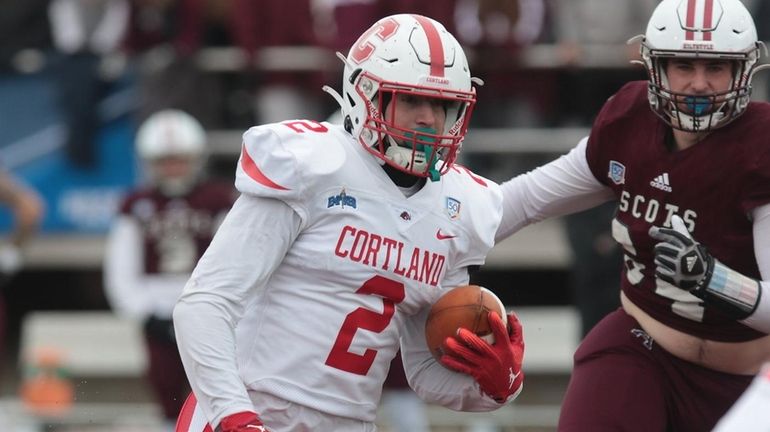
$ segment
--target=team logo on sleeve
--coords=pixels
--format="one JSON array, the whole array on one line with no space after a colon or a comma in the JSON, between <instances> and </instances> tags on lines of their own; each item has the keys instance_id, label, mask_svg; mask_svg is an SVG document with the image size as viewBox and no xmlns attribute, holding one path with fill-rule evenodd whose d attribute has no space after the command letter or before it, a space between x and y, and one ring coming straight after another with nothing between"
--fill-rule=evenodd
<instances>
[{"instance_id":1,"label":"team logo on sleeve","mask_svg":"<svg viewBox=\"0 0 770 432\"><path fill-rule=\"evenodd\" d=\"M460 201L451 197L446 197L446 210L449 217L453 220L457 220L460 216L461 205Z\"/></svg>"},{"instance_id":2,"label":"team logo on sleeve","mask_svg":"<svg viewBox=\"0 0 770 432\"><path fill-rule=\"evenodd\" d=\"M327 209L336 206L340 206L344 209L346 207L357 208L357 201L355 197L347 194L344 187L339 194L331 196L327 198Z\"/></svg>"},{"instance_id":3,"label":"team logo on sleeve","mask_svg":"<svg viewBox=\"0 0 770 432\"><path fill-rule=\"evenodd\" d=\"M608 176L614 183L619 185L625 183L625 171L626 169L624 165L616 161L611 160L609 164L609 171Z\"/></svg>"}]
</instances>

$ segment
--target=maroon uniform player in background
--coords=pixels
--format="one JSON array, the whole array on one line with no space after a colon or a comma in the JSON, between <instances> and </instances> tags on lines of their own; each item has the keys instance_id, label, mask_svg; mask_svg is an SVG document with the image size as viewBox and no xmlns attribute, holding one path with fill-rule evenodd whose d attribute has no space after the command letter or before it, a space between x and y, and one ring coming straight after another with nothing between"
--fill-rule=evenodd
<instances>
[{"instance_id":1,"label":"maroon uniform player in background","mask_svg":"<svg viewBox=\"0 0 770 432\"><path fill-rule=\"evenodd\" d=\"M750 101L751 81L761 52L752 18L740 0L663 0L652 14L641 45L642 62L648 72L649 82L630 82L605 103L588 137L567 155L502 185L505 206L498 241L530 223L588 208L614 198L619 208L612 224L613 236L625 252L620 294L622 307L605 318L591 331L575 353L573 371L559 421L559 431L710 431L770 356L770 295L762 281L770 278L770 104Z\"/></svg>"},{"instance_id":2,"label":"maroon uniform player in background","mask_svg":"<svg viewBox=\"0 0 770 432\"><path fill-rule=\"evenodd\" d=\"M204 130L193 117L179 110L163 110L149 117L139 128L136 141L137 151L149 172L151 184L131 192L125 198L110 231L104 269L106 293L113 309L120 314L143 322L149 364L148 373L150 382L161 405L170 430L189 391L189 387L178 352L171 318L173 307L193 269L210 242L220 222L234 201L234 190L230 185L203 179L202 174L206 143Z\"/></svg>"}]
</instances>

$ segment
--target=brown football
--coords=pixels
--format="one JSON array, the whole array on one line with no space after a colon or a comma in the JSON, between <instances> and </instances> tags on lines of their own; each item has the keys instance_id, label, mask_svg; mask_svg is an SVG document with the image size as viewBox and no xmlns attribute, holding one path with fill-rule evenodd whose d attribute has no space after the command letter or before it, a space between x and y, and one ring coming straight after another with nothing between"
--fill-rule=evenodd
<instances>
[{"instance_id":1,"label":"brown football","mask_svg":"<svg viewBox=\"0 0 770 432\"><path fill-rule=\"evenodd\" d=\"M433 356L438 360L442 354L441 345L447 337L455 335L458 329L462 327L474 332L490 343L494 343L494 338L487 318L490 311L497 311L507 326L507 319L504 306L498 297L488 289L475 285L466 285L449 290L436 301L431 308L425 326L426 342Z\"/></svg>"}]
</instances>

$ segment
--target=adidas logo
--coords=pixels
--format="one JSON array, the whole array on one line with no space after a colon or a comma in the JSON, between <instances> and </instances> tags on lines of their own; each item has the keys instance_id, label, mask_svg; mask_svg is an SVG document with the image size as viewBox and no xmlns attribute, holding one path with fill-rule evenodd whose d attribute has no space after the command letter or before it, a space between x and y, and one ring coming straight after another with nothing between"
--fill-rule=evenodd
<instances>
[{"instance_id":1,"label":"adidas logo","mask_svg":"<svg viewBox=\"0 0 770 432\"><path fill-rule=\"evenodd\" d=\"M651 186L658 189L668 192L672 191L669 181L669 177L668 173L663 173L653 179L650 183Z\"/></svg>"},{"instance_id":2,"label":"adidas logo","mask_svg":"<svg viewBox=\"0 0 770 432\"><path fill-rule=\"evenodd\" d=\"M691 274L696 263L698 258L694 256L690 256L686 258L687 272Z\"/></svg>"}]
</instances>

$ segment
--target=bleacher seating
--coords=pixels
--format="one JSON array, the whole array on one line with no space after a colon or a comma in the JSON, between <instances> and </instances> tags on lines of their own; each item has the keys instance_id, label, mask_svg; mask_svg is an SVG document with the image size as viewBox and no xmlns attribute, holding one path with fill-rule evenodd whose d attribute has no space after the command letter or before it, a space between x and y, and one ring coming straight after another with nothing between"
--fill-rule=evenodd
<instances>
[{"instance_id":1,"label":"bleacher seating","mask_svg":"<svg viewBox=\"0 0 770 432\"><path fill-rule=\"evenodd\" d=\"M23 323L20 360L22 366L41 349L53 349L61 354L61 366L72 378L84 383L107 378L123 382L143 380L146 362L140 328L136 322L118 317L110 312L63 312L39 311L28 314ZM526 350L524 372L533 379L538 375L569 375L571 368L571 356L578 342L578 314L570 307L528 307L515 310L525 329ZM438 407L429 407L430 423L437 427L457 427L470 424L483 418L501 426L554 427L558 412L558 401L542 401L536 404L517 405L488 415L457 413ZM98 401L76 401L73 409L64 415L56 418L37 418L37 420L65 424L107 423L111 421L130 422L130 416L120 417L126 412L127 401L132 413L145 412L145 422L157 423L157 409L149 398L135 396L119 403L105 399ZM126 385L125 390L134 387Z\"/></svg>"}]
</instances>

